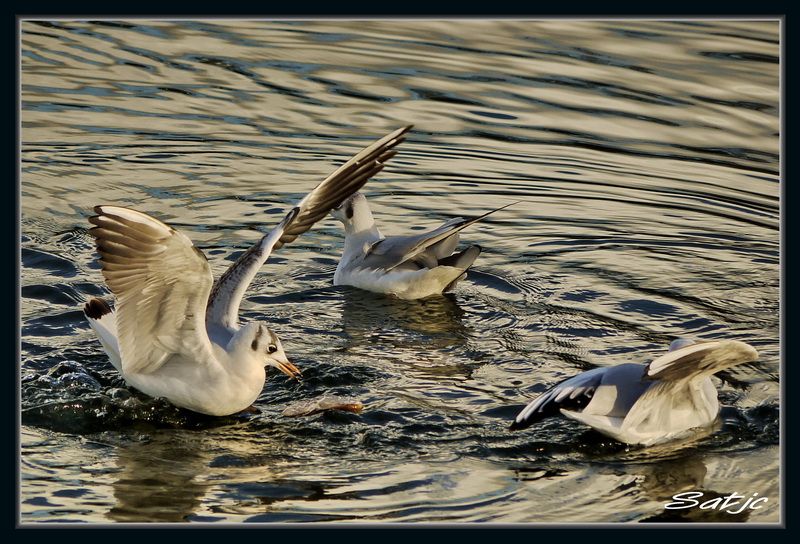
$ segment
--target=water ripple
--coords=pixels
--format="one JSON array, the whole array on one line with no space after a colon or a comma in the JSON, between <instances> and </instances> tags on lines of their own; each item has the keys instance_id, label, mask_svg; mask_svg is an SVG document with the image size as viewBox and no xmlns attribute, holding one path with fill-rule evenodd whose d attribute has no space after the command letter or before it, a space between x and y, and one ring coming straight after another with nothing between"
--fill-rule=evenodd
<instances>
[{"instance_id":1,"label":"water ripple","mask_svg":"<svg viewBox=\"0 0 800 544\"><path fill-rule=\"evenodd\" d=\"M21 25L21 300L22 520L33 521L463 522L666 521L663 505L674 493L692 488L719 494L748 488L771 496L769 506L733 521L774 521L779 517L780 257L779 38L777 21L577 21L573 20L267 21L218 19L206 21L23 21ZM408 233L518 202L461 232L462 244L479 244L484 250L465 281L441 299L402 301L331 284L343 237L338 222L328 217L270 259L243 301L242 320L267 319L282 338L288 355L304 371L302 384L271 372L253 413L217 418L202 417L138 393L116 375L81 314L82 301L91 296L108 297L86 223L95 204L110 203L142 209L186 233L206 255L216 276L279 220L286 208L372 139L409 122L416 125L397 155L365 190L382 233ZM553 418L523 432L509 433L508 423L525 404L553 384L588 368L651 360L676 337L744 339L758 348L761 358L715 377L724 409L714 433L652 451L624 446L569 420ZM285 405L325 393L355 396L366 406L361 414L331 412L295 419L280 416ZM726 521L706 512L679 521Z\"/></svg>"}]
</instances>

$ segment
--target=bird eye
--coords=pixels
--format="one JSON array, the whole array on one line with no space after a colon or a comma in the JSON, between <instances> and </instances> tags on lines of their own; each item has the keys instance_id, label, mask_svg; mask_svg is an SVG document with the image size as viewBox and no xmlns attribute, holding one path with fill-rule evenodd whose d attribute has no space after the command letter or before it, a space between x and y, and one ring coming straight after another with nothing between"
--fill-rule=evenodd
<instances>
[{"instance_id":1,"label":"bird eye","mask_svg":"<svg viewBox=\"0 0 800 544\"><path fill-rule=\"evenodd\" d=\"M278 348L277 347L275 344L271 344L268 348L268 353L272 353L276 352Z\"/></svg>"}]
</instances>

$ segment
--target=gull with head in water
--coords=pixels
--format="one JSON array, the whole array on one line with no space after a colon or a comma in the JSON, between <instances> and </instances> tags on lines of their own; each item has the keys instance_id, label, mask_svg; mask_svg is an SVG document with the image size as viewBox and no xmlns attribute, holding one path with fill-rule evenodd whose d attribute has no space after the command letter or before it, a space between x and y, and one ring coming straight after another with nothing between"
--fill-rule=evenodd
<instances>
[{"instance_id":1,"label":"gull with head in water","mask_svg":"<svg viewBox=\"0 0 800 544\"><path fill-rule=\"evenodd\" d=\"M243 254L215 283L206 256L184 235L149 215L119 206L96 206L90 233L95 237L103 275L109 288L117 299L114 311L103 299L93 298L84 305L84 312L113 365L129 385L153 397L163 397L177 406L210 415L229 415L246 409L256 400L264 385L266 366L272 366L294 378L301 373L287 358L277 335L264 322L255 321L240 327L238 313L245 291L272 251L293 240L364 184L397 152L393 150L410 127L404 127L393 132L369 146L335 171L294 207L274 229Z\"/></svg>"},{"instance_id":2,"label":"gull with head in water","mask_svg":"<svg viewBox=\"0 0 800 544\"><path fill-rule=\"evenodd\" d=\"M459 232L474 223L510 205L503 206L473 218L465 219L460 217L449 220L437 228L418 235L383 237L376 224L364 194L355 193L331 212L332 216L343 223L345 231L343 253L334 275L334 285L348 285L375 292L391 294L403 299L417 299L441 294L450 290L461 280L466 277L466 273L481 252L480 245L472 245L459 252L454 252L459 242Z\"/></svg>"},{"instance_id":3,"label":"gull with head in water","mask_svg":"<svg viewBox=\"0 0 800 544\"><path fill-rule=\"evenodd\" d=\"M715 387L711 379L712 375L729 367L756 360L758 356L756 349L742 341L724 340L695 342L689 339L679 339L672 342L668 353L655 359L647 365L630 363L587 371L555 385L526 406L516 417L511 426L511 430L523 429L547 417L560 414L585 424L604 434L624 443L648 446L687 437L696 429L709 427L717 417L720 408Z\"/></svg>"}]
</instances>

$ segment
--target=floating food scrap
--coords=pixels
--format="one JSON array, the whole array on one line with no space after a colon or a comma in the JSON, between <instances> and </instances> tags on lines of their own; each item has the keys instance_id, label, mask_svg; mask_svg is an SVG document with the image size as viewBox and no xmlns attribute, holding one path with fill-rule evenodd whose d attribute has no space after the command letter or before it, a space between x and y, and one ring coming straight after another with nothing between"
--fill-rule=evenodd
<instances>
[{"instance_id":1,"label":"floating food scrap","mask_svg":"<svg viewBox=\"0 0 800 544\"><path fill-rule=\"evenodd\" d=\"M285 408L281 415L288 417L294 417L305 416L329 410L339 410L357 413L361 412L363 408L362 402L352 398L326 395L318 398L301 401L292 404Z\"/></svg>"}]
</instances>

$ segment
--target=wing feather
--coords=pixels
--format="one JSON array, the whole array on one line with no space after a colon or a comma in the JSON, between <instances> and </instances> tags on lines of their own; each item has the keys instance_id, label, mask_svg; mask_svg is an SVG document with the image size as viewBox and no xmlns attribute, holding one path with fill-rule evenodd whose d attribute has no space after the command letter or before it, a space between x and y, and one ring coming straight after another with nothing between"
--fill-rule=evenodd
<instances>
[{"instance_id":1,"label":"wing feather","mask_svg":"<svg viewBox=\"0 0 800 544\"><path fill-rule=\"evenodd\" d=\"M124 374L153 372L175 356L194 359L201 364L216 364L204 324L205 307L213 280L210 268L205 258L186 236L148 215L125 208L113 206L95 206L96 214L88 220L96 226L89 230L96 239L103 275L109 288L117 299L116 320L122 370Z\"/></svg>"},{"instance_id":2,"label":"wing feather","mask_svg":"<svg viewBox=\"0 0 800 544\"><path fill-rule=\"evenodd\" d=\"M415 258L433 246L455 235L460 231L494 213L515 204L511 203L485 213L477 217L466 219L451 219L435 229L419 235L409 236L393 236L385 238L374 243L362 261L365 267L385 269L389 271Z\"/></svg>"},{"instance_id":3,"label":"wing feather","mask_svg":"<svg viewBox=\"0 0 800 544\"><path fill-rule=\"evenodd\" d=\"M300 211L295 221L286 230L273 249L278 249L309 229L320 219L324 217L334 208L340 205L347 197L356 192L373 176L382 170L385 163L398 152L392 149L405 140L405 135L414 125L407 125L381 138L357 154L340 167L319 184L296 205Z\"/></svg>"},{"instance_id":4,"label":"wing feather","mask_svg":"<svg viewBox=\"0 0 800 544\"><path fill-rule=\"evenodd\" d=\"M271 253L274 246L285 231L286 227L297 217L299 209L294 207L271 232L239 257L235 263L228 268L215 284L209 295L209 302L205 316L207 324L219 325L228 329L238 329L238 317L240 305L246 291L257 272Z\"/></svg>"},{"instance_id":5,"label":"wing feather","mask_svg":"<svg viewBox=\"0 0 800 544\"><path fill-rule=\"evenodd\" d=\"M719 371L742 363L757 360L758 352L750 345L740 341L731 340L699 342L670 352L655 359L647 367L647 378L654 380L671 381L707 377Z\"/></svg>"},{"instance_id":6,"label":"wing feather","mask_svg":"<svg viewBox=\"0 0 800 544\"><path fill-rule=\"evenodd\" d=\"M512 430L523 429L547 417L558 414L561 408L572 408L584 406L590 401L594 392L601 384L603 376L608 369L601 367L579 374L561 382L543 393L526 406L516 417L510 428Z\"/></svg>"},{"instance_id":7,"label":"wing feather","mask_svg":"<svg viewBox=\"0 0 800 544\"><path fill-rule=\"evenodd\" d=\"M273 251L293 241L365 184L373 176L382 170L386 161L396 155L395 147L405 139L405 135L414 125L408 125L390 133L361 151L332 173L301 200L290 214L291 218L287 215L282 223L250 248L221 276L212 289L208 303L206 319L210 327L219 326L229 330L237 328L239 309L246 290L258 271Z\"/></svg>"}]
</instances>

